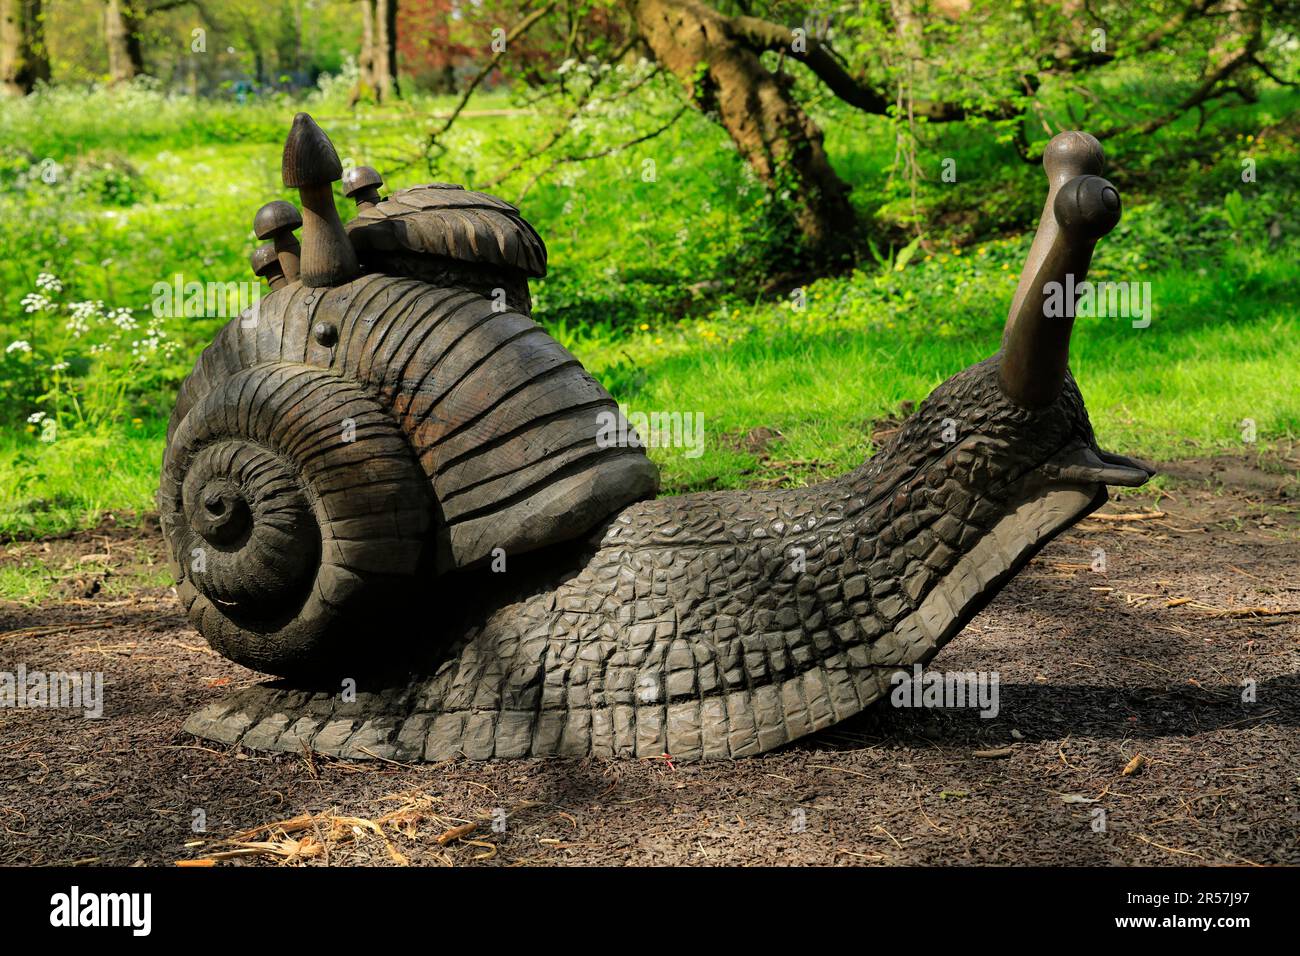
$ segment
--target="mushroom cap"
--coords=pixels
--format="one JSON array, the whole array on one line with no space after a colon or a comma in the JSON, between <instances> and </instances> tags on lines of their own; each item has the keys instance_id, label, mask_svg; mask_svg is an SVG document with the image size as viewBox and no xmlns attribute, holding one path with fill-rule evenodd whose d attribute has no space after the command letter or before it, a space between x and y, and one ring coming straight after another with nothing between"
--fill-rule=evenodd
<instances>
[{"instance_id":1,"label":"mushroom cap","mask_svg":"<svg viewBox=\"0 0 1300 956\"><path fill-rule=\"evenodd\" d=\"M303 225L300 212L293 204L283 200L276 200L263 205L256 214L254 222L254 232L258 239L265 240L272 237L277 232L284 229L295 230Z\"/></svg>"},{"instance_id":2,"label":"mushroom cap","mask_svg":"<svg viewBox=\"0 0 1300 956\"><path fill-rule=\"evenodd\" d=\"M342 164L331 141L310 115L301 111L295 117L284 147L282 166L282 180L286 187L299 187L329 184L340 179L342 175Z\"/></svg>"},{"instance_id":3,"label":"mushroom cap","mask_svg":"<svg viewBox=\"0 0 1300 956\"><path fill-rule=\"evenodd\" d=\"M357 193L369 187L377 188L383 184L383 180L379 173L371 166L357 166L347 170L343 176L343 190L345 195L350 198Z\"/></svg>"},{"instance_id":4,"label":"mushroom cap","mask_svg":"<svg viewBox=\"0 0 1300 956\"><path fill-rule=\"evenodd\" d=\"M483 263L515 269L531 278L546 275L546 248L540 236L522 217L516 207L500 198L451 184L435 183L399 190L360 213L345 227L360 257L382 272L384 252L413 252L473 263Z\"/></svg>"},{"instance_id":5,"label":"mushroom cap","mask_svg":"<svg viewBox=\"0 0 1300 956\"><path fill-rule=\"evenodd\" d=\"M250 264L255 275L262 277L282 271L274 245L267 243L256 248L250 257Z\"/></svg>"}]
</instances>

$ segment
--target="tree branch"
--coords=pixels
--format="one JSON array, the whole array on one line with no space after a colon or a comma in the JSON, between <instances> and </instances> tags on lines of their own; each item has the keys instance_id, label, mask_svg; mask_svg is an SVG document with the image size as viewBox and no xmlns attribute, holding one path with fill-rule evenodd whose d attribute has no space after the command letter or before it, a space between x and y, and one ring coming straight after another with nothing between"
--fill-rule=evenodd
<instances>
[{"instance_id":1,"label":"tree branch","mask_svg":"<svg viewBox=\"0 0 1300 956\"><path fill-rule=\"evenodd\" d=\"M525 33L542 18L551 12L558 4L559 0L549 0L548 3L529 14L510 30L500 51L496 51L490 59L465 88L460 99L441 127L429 134L425 148L425 158L432 166L432 154L438 146L438 139L447 133L466 106L473 93L492 71L496 68L511 44Z\"/></svg>"},{"instance_id":2,"label":"tree branch","mask_svg":"<svg viewBox=\"0 0 1300 956\"><path fill-rule=\"evenodd\" d=\"M1252 42L1240 53L1226 61L1206 77L1196 90L1171 110L1160 116L1146 121L1136 127L1111 127L1095 134L1099 140L1121 133L1133 132L1139 135L1147 135L1167 125L1189 110L1200 106L1208 101L1238 90L1234 86L1216 90L1220 83L1254 58L1254 46Z\"/></svg>"},{"instance_id":3,"label":"tree branch","mask_svg":"<svg viewBox=\"0 0 1300 956\"><path fill-rule=\"evenodd\" d=\"M803 63L820 79L834 95L846 103L868 114L887 116L894 104L892 97L852 76L843 66L833 50L813 36L796 37L793 30L780 24L750 16L727 18L734 35L755 49L779 52ZM913 115L935 122L956 122L978 116L993 118L1008 118L1020 112L1009 104L1002 104L994 108L972 111L957 103L918 100L913 103Z\"/></svg>"},{"instance_id":4,"label":"tree branch","mask_svg":"<svg viewBox=\"0 0 1300 956\"><path fill-rule=\"evenodd\" d=\"M692 105L689 99L660 127L650 132L633 138L622 143L583 155L559 157L543 170L533 175L517 198L514 204L521 205L523 199L541 179L560 166L565 164L587 162L617 153L653 139L661 135L677 123Z\"/></svg>"},{"instance_id":5,"label":"tree branch","mask_svg":"<svg viewBox=\"0 0 1300 956\"><path fill-rule=\"evenodd\" d=\"M495 187L521 169L524 165L553 148L572 128L572 122L591 99L604 75L599 74L592 79L590 85L569 109L561 121L541 144L530 151L505 171L493 177L483 184L483 188L488 189ZM635 83L620 95L625 96L639 89L647 82L661 71L663 67L656 67L647 77ZM632 46L635 40L629 39L610 59L617 64Z\"/></svg>"}]
</instances>

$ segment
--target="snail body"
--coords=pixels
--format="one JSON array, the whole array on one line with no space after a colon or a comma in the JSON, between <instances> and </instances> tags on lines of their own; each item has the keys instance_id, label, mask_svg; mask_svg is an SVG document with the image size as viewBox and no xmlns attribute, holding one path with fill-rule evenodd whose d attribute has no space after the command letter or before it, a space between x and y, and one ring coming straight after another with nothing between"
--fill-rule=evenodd
<instances>
[{"instance_id":1,"label":"snail body","mask_svg":"<svg viewBox=\"0 0 1300 956\"><path fill-rule=\"evenodd\" d=\"M896 672L927 663L1048 541L1107 500L1106 485L1141 485L1151 467L1100 450L1067 361L1070 321L1045 314L1043 288L1068 275L1082 282L1096 241L1119 221L1118 192L1093 169L1096 141L1076 132L1046 154L1052 190L1000 351L938 386L886 446L854 472L808 489L720 492L653 499L657 477L641 449L600 446L598 414L618 414L613 398L522 311L499 311L499 297L439 281L471 247L445 235L410 250L400 202L391 204L380 232L400 245L400 275L375 274L387 239L357 244L361 277L324 289L291 283L262 300L255 323L234 321L222 331L183 386L171 428L160 503L174 555L202 541L220 553L216 576L180 572L192 621L222 653L270 673L311 673L320 681L248 688L199 711L185 725L194 734L259 748L405 760L570 755L730 758L760 753L849 717L887 694ZM350 613L392 586L430 611L391 654L348 642ZM455 237L494 238L517 214L494 208L483 231L456 219ZM384 208L369 175L356 177L365 213ZM356 425L352 446L340 445L332 433L344 413ZM338 699L339 676L362 679L356 701ZM487 565L496 547L511 555L506 574ZM418 220L455 192L439 185ZM523 271L519 259L471 265ZM247 566L227 556L255 542ZM250 622L248 607L281 612ZM410 278L432 262L430 278Z\"/></svg>"}]
</instances>

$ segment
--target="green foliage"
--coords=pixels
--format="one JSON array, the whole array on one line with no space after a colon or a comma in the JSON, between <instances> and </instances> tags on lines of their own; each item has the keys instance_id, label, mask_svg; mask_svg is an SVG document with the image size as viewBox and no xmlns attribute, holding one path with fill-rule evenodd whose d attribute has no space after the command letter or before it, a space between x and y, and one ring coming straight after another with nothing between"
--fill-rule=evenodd
<instances>
[{"instance_id":1,"label":"green foliage","mask_svg":"<svg viewBox=\"0 0 1300 956\"><path fill-rule=\"evenodd\" d=\"M29 337L11 341L0 358L0 412L14 418L28 411L28 402L36 408L27 415L27 430L49 444L70 433L98 432L120 424L132 411L137 399L158 389L165 379L159 368L178 356L182 346L168 335L162 315L142 317L129 308L107 309L101 300L64 301L62 281L55 275L43 272L37 277L36 288L22 299Z\"/></svg>"},{"instance_id":2,"label":"green foliage","mask_svg":"<svg viewBox=\"0 0 1300 956\"><path fill-rule=\"evenodd\" d=\"M413 98L397 109L343 111L346 82L326 82L304 102L273 96L248 102L194 101L141 84L111 91L50 88L0 112L0 331L0 533L39 534L93 523L99 510L152 508L165 424L179 383L225 318L217 315L158 318L152 309L156 283L248 281L252 214L264 201L298 198L279 183L279 148L293 112L305 106L317 115L346 158L381 168L390 190L436 177L490 189L519 204L549 245L550 275L533 285L535 313L620 399L639 409L703 411L708 435L706 455L688 459L680 449L653 449L671 491L778 481L797 484L857 464L870 449L870 425L993 348L1043 201L1042 170L1024 162L996 126L978 123L925 127L913 142L919 178L905 174L894 124L824 100L815 111L830 155L873 237L874 251L849 274L792 288L766 287L774 251L787 243L788 198L762 190L716 124L690 110L654 137L627 145L671 120L680 103L672 86L631 69L622 74L570 66L572 89L589 91L593 70L605 75L563 148L534 155L576 100L530 102L525 91L478 96L445 140L432 170L422 162L427 116L451 108L452 98ZM1125 219L1099 248L1093 279L1152 282L1156 316L1147 330L1113 318L1080 320L1073 360L1101 440L1109 447L1157 457L1240 444L1239 422L1251 417L1265 442L1300 433L1300 402L1294 388L1278 387L1280 371L1300 364L1294 297L1300 174L1296 93L1270 91L1257 100L1170 124L1151 136L1107 141L1110 173L1124 195ZM739 438L758 425L780 431L763 462ZM1244 159L1255 161L1258 178L1242 180ZM956 181L941 176L946 159L955 162ZM115 323L125 308L136 328ZM557 155L598 157L557 163ZM86 329L74 335L78 307Z\"/></svg>"}]
</instances>

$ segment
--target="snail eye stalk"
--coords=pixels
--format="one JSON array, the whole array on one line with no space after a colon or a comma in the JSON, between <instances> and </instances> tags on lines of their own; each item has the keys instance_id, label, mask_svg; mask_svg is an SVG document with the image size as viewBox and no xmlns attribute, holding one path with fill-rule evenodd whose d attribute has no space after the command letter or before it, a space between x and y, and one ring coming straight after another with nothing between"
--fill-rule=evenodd
<instances>
[{"instance_id":1,"label":"snail eye stalk","mask_svg":"<svg viewBox=\"0 0 1300 956\"><path fill-rule=\"evenodd\" d=\"M1055 402L1064 384L1074 309L1067 307L1062 315L1049 314L1047 306L1052 285L1079 290L1087 275L1096 242L1114 228L1121 216L1120 194L1110 182L1091 172L1102 168L1101 147L1092 136L1070 132L1055 136L1043 156L1050 185L1048 202L1024 268L1005 328L999 378L1004 393L1023 408L1043 408Z\"/></svg>"}]
</instances>

